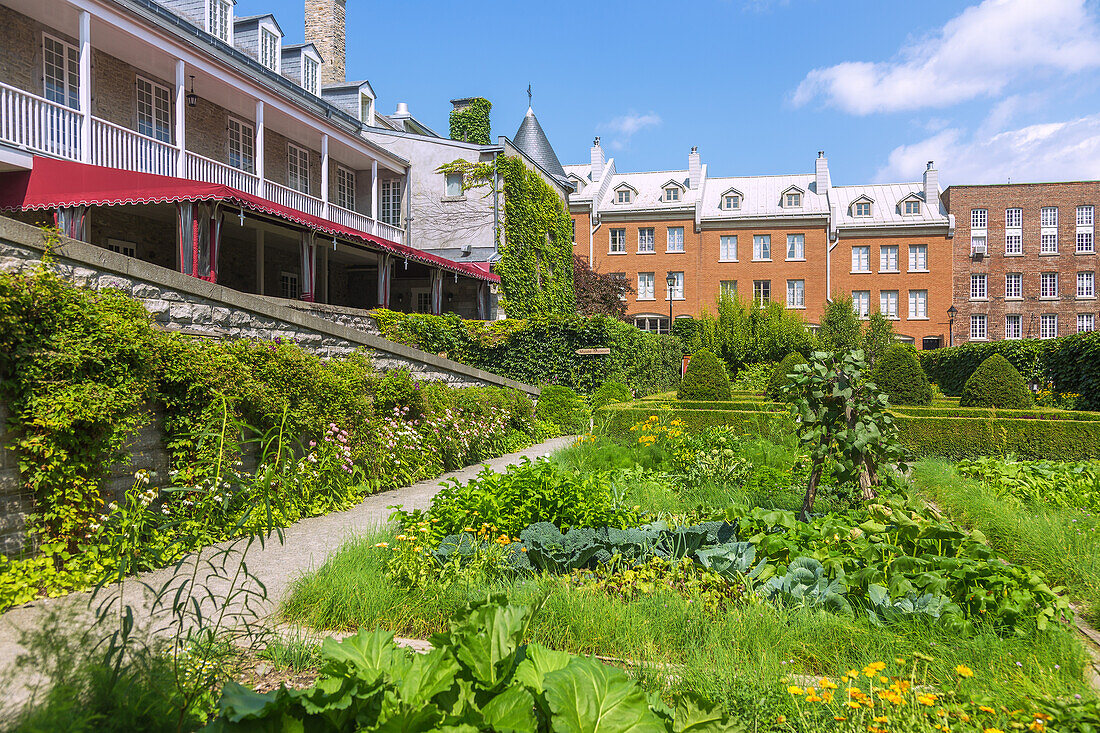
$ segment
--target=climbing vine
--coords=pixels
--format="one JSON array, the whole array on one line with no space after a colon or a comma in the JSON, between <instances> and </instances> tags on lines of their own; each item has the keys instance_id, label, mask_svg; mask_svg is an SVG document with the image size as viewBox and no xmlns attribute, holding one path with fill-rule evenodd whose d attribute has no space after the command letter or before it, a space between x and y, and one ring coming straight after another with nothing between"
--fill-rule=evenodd
<instances>
[{"instance_id":1,"label":"climbing vine","mask_svg":"<svg viewBox=\"0 0 1100 733\"><path fill-rule=\"evenodd\" d=\"M450 114L450 139L485 145L490 144L490 113L492 105L487 99L478 97L471 100L469 104L464 108L452 110Z\"/></svg>"}]
</instances>

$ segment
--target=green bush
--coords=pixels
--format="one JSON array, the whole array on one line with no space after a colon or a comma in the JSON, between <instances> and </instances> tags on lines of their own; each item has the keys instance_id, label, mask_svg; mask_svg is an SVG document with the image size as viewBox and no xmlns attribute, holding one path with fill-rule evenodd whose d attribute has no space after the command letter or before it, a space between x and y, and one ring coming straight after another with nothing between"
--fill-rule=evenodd
<instances>
[{"instance_id":1,"label":"green bush","mask_svg":"<svg viewBox=\"0 0 1100 733\"><path fill-rule=\"evenodd\" d=\"M587 431L589 413L583 401L574 391L567 387L558 385L547 385L542 387L535 411L536 418L550 423L557 426L567 433L576 434Z\"/></svg>"},{"instance_id":2,"label":"green bush","mask_svg":"<svg viewBox=\"0 0 1100 733\"><path fill-rule=\"evenodd\" d=\"M766 393L772 400L780 400L784 399L782 390L790 381L789 377L798 365L809 363L800 353L793 352L785 357L775 368L767 385Z\"/></svg>"},{"instance_id":3,"label":"green bush","mask_svg":"<svg viewBox=\"0 0 1100 733\"><path fill-rule=\"evenodd\" d=\"M932 400L932 392L930 383L917 358L915 350L909 345L895 344L886 349L879 358L872 371L871 379L881 391L889 394L890 405L930 405Z\"/></svg>"},{"instance_id":4,"label":"green bush","mask_svg":"<svg viewBox=\"0 0 1100 733\"><path fill-rule=\"evenodd\" d=\"M861 322L853 306L851 299L840 297L826 303L817 333L818 349L823 350L841 352L851 351L860 347L863 338Z\"/></svg>"},{"instance_id":5,"label":"green bush","mask_svg":"<svg viewBox=\"0 0 1100 733\"><path fill-rule=\"evenodd\" d=\"M725 363L729 374L738 374L743 366L764 362L777 362L792 351L808 354L813 350L814 338L805 321L798 311L788 310L777 302L761 307L724 295L718 301L716 314L705 312L696 320L676 319L674 333L679 336L687 354L704 349L711 351Z\"/></svg>"},{"instance_id":6,"label":"green bush","mask_svg":"<svg viewBox=\"0 0 1100 733\"><path fill-rule=\"evenodd\" d=\"M960 407L992 407L1006 409L1023 409L1033 405L1033 398L1020 373L1001 354L994 354L983 361L967 381L960 399Z\"/></svg>"},{"instance_id":7,"label":"green bush","mask_svg":"<svg viewBox=\"0 0 1100 733\"><path fill-rule=\"evenodd\" d=\"M704 349L695 353L690 361L677 393L678 399L719 400L729 400L731 395L730 384L724 364L710 351Z\"/></svg>"},{"instance_id":8,"label":"green bush","mask_svg":"<svg viewBox=\"0 0 1100 733\"><path fill-rule=\"evenodd\" d=\"M767 361L754 364L744 365L731 381L731 392L743 392L760 394L765 392L776 366L774 362Z\"/></svg>"},{"instance_id":9,"label":"green bush","mask_svg":"<svg viewBox=\"0 0 1100 733\"><path fill-rule=\"evenodd\" d=\"M602 385L593 392L590 398L591 409L595 410L608 404L625 402L629 402L634 399L633 395L628 387L620 382L610 380Z\"/></svg>"}]
</instances>

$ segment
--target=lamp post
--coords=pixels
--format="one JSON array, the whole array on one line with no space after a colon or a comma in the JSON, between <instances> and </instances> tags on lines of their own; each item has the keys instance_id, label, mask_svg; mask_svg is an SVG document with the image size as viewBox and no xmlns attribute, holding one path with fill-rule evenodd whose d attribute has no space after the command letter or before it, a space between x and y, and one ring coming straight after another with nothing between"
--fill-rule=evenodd
<instances>
[{"instance_id":1,"label":"lamp post","mask_svg":"<svg viewBox=\"0 0 1100 733\"><path fill-rule=\"evenodd\" d=\"M673 273L669 272L666 277L666 281L668 288L669 312L669 321L668 334L672 335L673 315L673 289L676 283L676 279Z\"/></svg>"},{"instance_id":2,"label":"lamp post","mask_svg":"<svg viewBox=\"0 0 1100 733\"><path fill-rule=\"evenodd\" d=\"M953 346L953 324L958 311L958 309L952 304L947 311L949 318L949 346Z\"/></svg>"}]
</instances>

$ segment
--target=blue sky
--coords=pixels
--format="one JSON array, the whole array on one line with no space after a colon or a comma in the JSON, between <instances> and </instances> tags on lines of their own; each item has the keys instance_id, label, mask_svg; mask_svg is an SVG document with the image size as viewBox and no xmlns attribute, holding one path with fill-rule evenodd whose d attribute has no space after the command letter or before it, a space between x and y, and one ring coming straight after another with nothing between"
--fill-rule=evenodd
<instances>
[{"instance_id":1,"label":"blue sky","mask_svg":"<svg viewBox=\"0 0 1100 733\"><path fill-rule=\"evenodd\" d=\"M697 144L712 176L812 172L817 149L826 150L835 184L918 179L927 159L936 159L943 184L1100 178L1100 0L988 0L973 2L866 0L736 0L697 2L630 2L546 3L494 1L384 3L348 0L348 78L369 78L385 114L403 100L417 118L446 135L450 98L484 95L492 102L493 135L513 135L527 107L526 86L533 86L535 111L563 163L587 161L593 136L599 135L621 171L685 168L690 147ZM291 0L239 0L237 14L274 11L290 42L302 39L304 2Z\"/></svg>"}]
</instances>

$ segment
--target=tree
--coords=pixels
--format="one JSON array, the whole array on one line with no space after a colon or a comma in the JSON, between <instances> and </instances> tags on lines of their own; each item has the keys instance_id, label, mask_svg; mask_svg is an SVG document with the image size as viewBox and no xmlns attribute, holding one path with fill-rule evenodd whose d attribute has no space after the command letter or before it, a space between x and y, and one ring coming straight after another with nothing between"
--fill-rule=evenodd
<instances>
[{"instance_id":1,"label":"tree","mask_svg":"<svg viewBox=\"0 0 1100 733\"><path fill-rule=\"evenodd\" d=\"M826 303L819 328L817 333L819 346L827 351L842 352L852 351L859 348L862 338L862 330L859 317L854 308L851 300L847 298L838 298Z\"/></svg>"},{"instance_id":2,"label":"tree","mask_svg":"<svg viewBox=\"0 0 1100 733\"><path fill-rule=\"evenodd\" d=\"M606 315L621 319L625 319L626 309L626 296L634 291L624 277L596 272L583 257L573 255L573 266L574 286L578 314L586 316L591 315Z\"/></svg>"},{"instance_id":3,"label":"tree","mask_svg":"<svg viewBox=\"0 0 1100 733\"><path fill-rule=\"evenodd\" d=\"M882 354L896 342L896 338L892 321L879 311L875 311L870 317L862 334L862 349L869 367L874 367Z\"/></svg>"},{"instance_id":4,"label":"tree","mask_svg":"<svg viewBox=\"0 0 1100 733\"><path fill-rule=\"evenodd\" d=\"M881 466L893 463L902 471L906 470L904 452L897 441L897 428L887 411L889 398L863 377L866 367L861 351L849 352L814 352L809 364L796 367L795 375L785 390L798 426L797 431L801 444L811 453L811 470L801 512L801 519L808 522L822 475L827 468L840 485L858 482L864 501L877 497L876 486L882 483L878 472Z\"/></svg>"}]
</instances>

